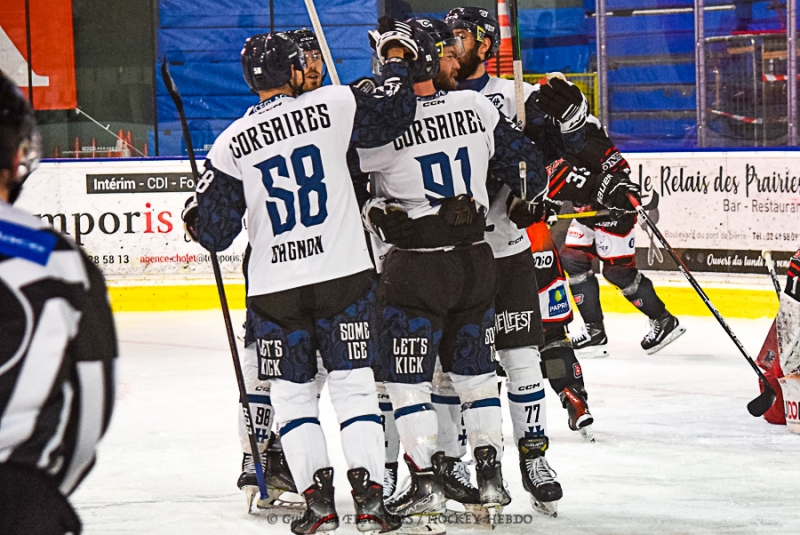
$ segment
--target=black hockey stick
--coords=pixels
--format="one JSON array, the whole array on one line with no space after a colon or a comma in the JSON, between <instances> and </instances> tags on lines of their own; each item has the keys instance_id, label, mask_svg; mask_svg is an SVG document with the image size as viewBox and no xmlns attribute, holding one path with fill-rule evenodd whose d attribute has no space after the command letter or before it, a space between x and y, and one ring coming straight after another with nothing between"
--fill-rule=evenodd
<instances>
[{"instance_id":1,"label":"black hockey stick","mask_svg":"<svg viewBox=\"0 0 800 535\"><path fill-rule=\"evenodd\" d=\"M268 500L262 462L251 420L251 412L243 374L240 363L238 350L231 320L218 259L216 252L210 251L211 262L217 287L228 340L235 371L239 393L242 402L243 414L255 467L257 481L261 500ZM181 97L168 68L166 57L164 57L161 66L162 78L178 112L189 159L195 183L198 183L200 177Z\"/></svg>"},{"instance_id":2,"label":"black hockey stick","mask_svg":"<svg viewBox=\"0 0 800 535\"><path fill-rule=\"evenodd\" d=\"M775 268L775 264L770 251L765 249L762 253L762 257L764 258L766 266L768 269L772 282L777 294L779 302L780 302L782 292L781 287Z\"/></svg>"},{"instance_id":3,"label":"black hockey stick","mask_svg":"<svg viewBox=\"0 0 800 535\"><path fill-rule=\"evenodd\" d=\"M747 407L750 414L756 417L762 416L774 403L776 395L763 373L750 356L742 344L732 331L688 269L684 263L672 248L654 223L650 220L641 204L633 195L629 194L629 199L639 215L651 229L662 245L669 253L678 266L680 270L698 294L704 303L712 313L747 361L760 378L763 391L759 396L748 403Z\"/></svg>"}]
</instances>

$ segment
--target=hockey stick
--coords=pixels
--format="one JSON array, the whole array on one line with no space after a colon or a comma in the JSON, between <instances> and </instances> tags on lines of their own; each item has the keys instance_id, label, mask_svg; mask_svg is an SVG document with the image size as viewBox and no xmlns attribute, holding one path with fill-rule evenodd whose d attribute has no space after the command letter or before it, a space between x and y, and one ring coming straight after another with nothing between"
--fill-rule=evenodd
<instances>
[{"instance_id":1,"label":"hockey stick","mask_svg":"<svg viewBox=\"0 0 800 535\"><path fill-rule=\"evenodd\" d=\"M210 251L211 262L218 291L230 349L235 371L239 393L242 402L243 414L255 467L257 481L261 500L268 500L261 458L252 424L250 405L247 396L245 383L239 359L238 350L230 316L219 263L216 252ZM178 112L189 159L195 183L199 181L200 177L181 97L168 68L166 57L164 57L161 66L162 78Z\"/></svg>"},{"instance_id":2,"label":"hockey stick","mask_svg":"<svg viewBox=\"0 0 800 535\"><path fill-rule=\"evenodd\" d=\"M781 287L775 268L775 264L773 259L769 250L763 250L762 253L762 257L764 258L766 266L768 270L779 300L780 301L782 292Z\"/></svg>"},{"instance_id":3,"label":"hockey stick","mask_svg":"<svg viewBox=\"0 0 800 535\"><path fill-rule=\"evenodd\" d=\"M776 395L763 373L750 356L742 344L729 327L726 322L697 282L684 263L672 248L654 223L650 220L641 204L633 195L629 193L628 198L640 217L646 222L662 245L669 253L678 266L680 270L698 294L704 303L712 313L725 331L760 378L763 391L759 396L748 403L747 407L750 414L756 417L762 416L774 403Z\"/></svg>"},{"instance_id":4,"label":"hockey stick","mask_svg":"<svg viewBox=\"0 0 800 535\"><path fill-rule=\"evenodd\" d=\"M556 219L576 219L594 217L605 217L611 215L611 211L606 209L602 210L579 212L564 214L558 214ZM652 196L650 202L642 207L645 211L650 211L656 209L658 206L660 198L658 193L654 191Z\"/></svg>"},{"instance_id":5,"label":"hockey stick","mask_svg":"<svg viewBox=\"0 0 800 535\"><path fill-rule=\"evenodd\" d=\"M512 32L512 47L513 69L515 92L516 123L520 131L524 131L526 121L523 82L523 71L521 57L521 49L519 32L518 9L517 0L508 0L509 16L511 18ZM521 196L522 200L527 201L527 175L526 162L520 160L519 165L519 172L521 184Z\"/></svg>"},{"instance_id":6,"label":"hockey stick","mask_svg":"<svg viewBox=\"0 0 800 535\"><path fill-rule=\"evenodd\" d=\"M313 27L318 40L325 63L331 76L332 85L341 85L326 38L316 10L315 5L313 0L305 0L305 4Z\"/></svg>"}]
</instances>

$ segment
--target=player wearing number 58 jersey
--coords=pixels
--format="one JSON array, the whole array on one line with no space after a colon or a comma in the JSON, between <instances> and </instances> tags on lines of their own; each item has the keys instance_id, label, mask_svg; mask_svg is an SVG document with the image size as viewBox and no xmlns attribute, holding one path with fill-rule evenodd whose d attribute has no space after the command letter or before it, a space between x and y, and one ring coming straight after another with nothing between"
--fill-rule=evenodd
<instances>
[{"instance_id":1,"label":"player wearing number 58 jersey","mask_svg":"<svg viewBox=\"0 0 800 535\"><path fill-rule=\"evenodd\" d=\"M464 422L477 467L480 501L487 506L504 506L511 500L502 483L500 460L502 456L501 413L491 352L491 331L494 321L495 265L491 248L484 240L489 199L487 174L507 185L520 197L521 193L519 162L527 161L527 190L530 198L542 197L547 183L541 153L486 98L473 92L436 91L433 81L439 68L439 56L434 39L421 30L415 36L421 54L429 61L429 68L414 81L418 107L414 122L389 145L371 149L358 149L352 170L372 173L376 197L363 209L369 228L394 246L384 262L379 288L385 304L381 317L380 364L389 373L385 380L412 479L411 488L389 501L390 510L406 515L425 515L443 510L445 494L439 477L444 463L442 452L436 453L437 419L431 403L431 384L437 352L443 373L448 373L462 404Z\"/></svg>"},{"instance_id":2,"label":"player wearing number 58 jersey","mask_svg":"<svg viewBox=\"0 0 800 535\"><path fill-rule=\"evenodd\" d=\"M332 472L319 419L316 384L317 350L329 372L328 386L342 431L342 439L357 511L357 528L384 531L398 527L400 521L383 510L381 483L375 483L383 473L383 437L370 359L376 335L372 320L374 296L372 266L346 161L349 147L376 147L398 137L414 117L414 99L407 76L417 57L411 29L384 19L378 29L376 47L383 63L384 86L371 96L346 86L333 86L302 94L304 61L301 51L290 37L280 33L251 36L241 54L245 79L262 100L221 134L210 151L196 193L198 207L195 221L186 221L200 243L213 252L227 248L242 228L241 217L248 211L248 235L252 250L248 268L248 323L256 338L260 378L272 379L271 396L289 468L308 505L305 514L291 523L293 533L307 533L336 529L339 523L334 504Z\"/></svg>"}]
</instances>

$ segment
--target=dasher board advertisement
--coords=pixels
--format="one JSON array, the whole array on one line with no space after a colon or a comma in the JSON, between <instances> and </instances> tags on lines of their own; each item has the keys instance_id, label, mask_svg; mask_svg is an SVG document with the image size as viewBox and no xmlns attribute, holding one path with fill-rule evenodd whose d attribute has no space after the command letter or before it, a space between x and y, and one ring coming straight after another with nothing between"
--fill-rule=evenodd
<instances>
[{"instance_id":1,"label":"dasher board advertisement","mask_svg":"<svg viewBox=\"0 0 800 535\"><path fill-rule=\"evenodd\" d=\"M42 163L26 182L17 206L42 218L77 241L106 275L137 279L157 279L183 275L189 277L211 277L213 273L208 252L186 235L180 216L186 201L193 193L195 185L188 160L94 161L84 160L72 162ZM241 275L242 257L247 244L247 233L243 230L231 247L218 255L223 273Z\"/></svg>"},{"instance_id":2,"label":"dasher board advertisement","mask_svg":"<svg viewBox=\"0 0 800 535\"><path fill-rule=\"evenodd\" d=\"M655 193L660 196L657 227L691 270L712 272L767 273L761 254L762 250L771 250L780 272L785 272L789 259L800 243L800 151L743 151L726 152L629 153L625 155L631 167L631 179L638 184L647 200ZM637 262L640 268L675 270L676 266L664 251L664 262L648 263L646 248L650 240L640 226L637 231Z\"/></svg>"}]
</instances>

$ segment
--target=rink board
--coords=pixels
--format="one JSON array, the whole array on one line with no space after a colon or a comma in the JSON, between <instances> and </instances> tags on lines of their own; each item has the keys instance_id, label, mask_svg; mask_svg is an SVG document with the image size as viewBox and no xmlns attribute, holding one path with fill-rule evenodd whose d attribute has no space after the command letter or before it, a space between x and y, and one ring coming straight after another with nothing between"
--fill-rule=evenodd
<instances>
[{"instance_id":1,"label":"rink board","mask_svg":"<svg viewBox=\"0 0 800 535\"><path fill-rule=\"evenodd\" d=\"M28 179L18 205L75 238L110 281L110 293L116 310L201 310L219 306L208 253L187 237L179 215L195 186L187 160L170 159L65 160L46 162ZM660 197L658 226L693 272L767 274L760 253L764 248L774 251L780 272L784 270L788 258L800 242L800 230L796 224L800 211L800 179L790 170L800 168L800 151L635 153L626 155L632 167L632 179L640 184L647 200L656 192ZM760 317L775 314L774 295L767 289L737 288L735 283L732 288L708 288L709 295L723 314L734 317ZM224 277L238 282L229 286L231 307L244 307L241 264L247 239L244 231L219 258ZM709 314L689 286L669 286L658 289L670 310L677 314ZM640 227L637 232L639 266L644 270L675 270L666 252L664 262L646 262L647 236ZM601 293L605 311L631 312L635 309L613 289ZM282 189L298 189L297 184L281 183Z\"/></svg>"}]
</instances>

